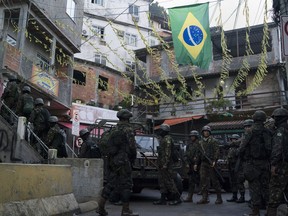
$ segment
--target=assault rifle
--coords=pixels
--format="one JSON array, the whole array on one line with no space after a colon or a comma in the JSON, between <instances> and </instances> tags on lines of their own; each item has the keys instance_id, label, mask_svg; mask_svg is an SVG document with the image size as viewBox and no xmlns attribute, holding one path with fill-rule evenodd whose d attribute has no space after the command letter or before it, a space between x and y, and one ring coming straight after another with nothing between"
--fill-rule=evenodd
<instances>
[{"instance_id":1,"label":"assault rifle","mask_svg":"<svg viewBox=\"0 0 288 216\"><path fill-rule=\"evenodd\" d=\"M224 184L225 182L224 178L223 177L219 171L214 165L213 168L215 171L217 176L220 181L221 184ZM207 153L204 153L204 152L200 150L200 151L202 154L208 161L211 166L213 165L213 163L210 158L205 154Z\"/></svg>"}]
</instances>

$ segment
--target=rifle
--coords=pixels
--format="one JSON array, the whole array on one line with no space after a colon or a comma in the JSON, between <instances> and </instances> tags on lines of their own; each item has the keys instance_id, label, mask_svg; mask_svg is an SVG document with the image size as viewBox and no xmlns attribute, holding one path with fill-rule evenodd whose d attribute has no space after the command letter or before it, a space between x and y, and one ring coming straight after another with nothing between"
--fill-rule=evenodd
<instances>
[{"instance_id":1,"label":"rifle","mask_svg":"<svg viewBox=\"0 0 288 216\"><path fill-rule=\"evenodd\" d=\"M215 171L217 176L220 181L221 184L224 184L225 182L224 178L223 177L219 171L214 165L213 168ZM213 165L213 163L209 157L203 152L205 151L201 151L199 148L199 150L202 154L208 161L211 166Z\"/></svg>"}]
</instances>

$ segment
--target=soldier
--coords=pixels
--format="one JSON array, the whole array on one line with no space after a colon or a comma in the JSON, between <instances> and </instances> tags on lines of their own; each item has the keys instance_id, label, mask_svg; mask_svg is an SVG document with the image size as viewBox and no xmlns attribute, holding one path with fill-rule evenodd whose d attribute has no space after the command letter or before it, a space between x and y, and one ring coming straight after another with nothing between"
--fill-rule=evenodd
<instances>
[{"instance_id":1,"label":"soldier","mask_svg":"<svg viewBox=\"0 0 288 216\"><path fill-rule=\"evenodd\" d=\"M29 122L33 124L33 130L36 135L42 140L45 140L45 135L47 132L49 128L49 122L50 113L44 106L44 102L42 98L36 98L34 102L34 108L31 113L29 120Z\"/></svg>"},{"instance_id":2,"label":"soldier","mask_svg":"<svg viewBox=\"0 0 288 216\"><path fill-rule=\"evenodd\" d=\"M239 148L240 142L240 136L237 134L232 134L230 138L229 148L227 156L228 163L230 176L231 180L232 192L233 193L232 198L227 200L227 202L231 202L244 203L245 201L245 193L244 180L245 182L243 171L240 166L241 166L238 156L237 151L238 146ZM240 196L238 200L237 195L239 190Z\"/></svg>"},{"instance_id":3,"label":"soldier","mask_svg":"<svg viewBox=\"0 0 288 216\"><path fill-rule=\"evenodd\" d=\"M270 176L269 167L269 159L271 152L271 134L269 130L264 127L264 123L266 119L266 113L261 110L257 110L253 115L254 123L250 131L246 132L245 133L239 148L238 151L240 155L243 159L243 170L245 178L249 183L249 189L251 198L252 212L248 214L243 215L250 216L258 216L262 198L262 196L265 201L267 205L269 197L269 180Z\"/></svg>"},{"instance_id":4,"label":"soldier","mask_svg":"<svg viewBox=\"0 0 288 216\"><path fill-rule=\"evenodd\" d=\"M204 126L201 131L202 137L202 138L199 142L199 153L196 165L194 166L194 170L198 169L199 164L201 164L200 171L200 181L201 185L202 199L196 203L199 204L205 204L209 203L208 195L208 191L210 183L210 179L212 180L212 184L216 191L217 197L215 204L222 204L223 202L221 195L221 187L218 178L217 179L216 167L219 154L219 145L218 141L211 136L211 128L208 126Z\"/></svg>"},{"instance_id":5,"label":"soldier","mask_svg":"<svg viewBox=\"0 0 288 216\"><path fill-rule=\"evenodd\" d=\"M158 133L160 137L160 142L158 152L158 156L157 160L158 166L158 179L160 190L161 196L160 200L153 202L153 204L158 205L166 205L166 199L171 193L171 196L173 200L168 203L170 205L177 205L181 203L180 193L179 192L174 181L174 177L176 174L173 170L173 166L174 162L172 156L173 140L171 136L169 135L170 131L170 126L166 124L161 124L160 128Z\"/></svg>"},{"instance_id":6,"label":"soldier","mask_svg":"<svg viewBox=\"0 0 288 216\"><path fill-rule=\"evenodd\" d=\"M28 120L32 111L34 107L34 100L32 96L31 95L31 88L28 86L24 86L22 90L22 95L20 96L17 104L16 113L19 116L24 116Z\"/></svg>"},{"instance_id":7,"label":"soldier","mask_svg":"<svg viewBox=\"0 0 288 216\"><path fill-rule=\"evenodd\" d=\"M132 116L132 113L126 109L123 109L117 112L117 117L119 118L119 122L116 126L111 132L108 142L109 142L109 149L107 149L108 165L108 174L107 183L104 187L96 211L100 216L104 216L109 215L105 209L105 204L108 199L115 188L121 193L121 199L123 203L122 208L121 216L138 216L138 213L134 213L129 207L130 197L132 186L132 164L136 158L136 146L135 135L132 127L129 122L129 120Z\"/></svg>"},{"instance_id":8,"label":"soldier","mask_svg":"<svg viewBox=\"0 0 288 216\"><path fill-rule=\"evenodd\" d=\"M65 145L64 138L61 133L60 130L61 130L58 124L58 120L57 116L50 116L49 118L49 122L50 128L47 135L46 139L46 143L49 148L52 149L57 149L57 157L59 158L66 157L68 156Z\"/></svg>"},{"instance_id":9,"label":"soldier","mask_svg":"<svg viewBox=\"0 0 288 216\"><path fill-rule=\"evenodd\" d=\"M99 149L96 143L91 139L89 130L86 128L81 130L80 130L79 134L83 141L82 145L81 146L80 151L79 158L101 158L101 154Z\"/></svg>"},{"instance_id":10,"label":"soldier","mask_svg":"<svg viewBox=\"0 0 288 216\"><path fill-rule=\"evenodd\" d=\"M269 199L267 211L267 216L277 216L277 207L283 202L284 198L283 194L286 190L287 192L288 180L287 176L288 174L288 126L287 122L288 118L288 111L283 108L278 108L273 111L272 116L275 121L276 130L273 136L272 141L271 165L271 178L269 186Z\"/></svg>"},{"instance_id":11,"label":"soldier","mask_svg":"<svg viewBox=\"0 0 288 216\"><path fill-rule=\"evenodd\" d=\"M200 183L199 182L199 173L198 171L194 171L194 165L196 164L199 146L199 132L195 130L192 130L189 135L190 139L188 144L186 148L185 156L185 161L189 169L189 182L188 195L184 201L185 202L193 202L193 195L196 184Z\"/></svg>"},{"instance_id":12,"label":"soldier","mask_svg":"<svg viewBox=\"0 0 288 216\"><path fill-rule=\"evenodd\" d=\"M11 109L14 113L16 111L16 107L19 95L18 86L18 80L16 76L12 75L10 75L9 80L3 93L1 97L1 98L7 107ZM14 124L14 122L12 114L3 106L2 106L1 110L1 114L6 121L10 124Z\"/></svg>"}]
</instances>

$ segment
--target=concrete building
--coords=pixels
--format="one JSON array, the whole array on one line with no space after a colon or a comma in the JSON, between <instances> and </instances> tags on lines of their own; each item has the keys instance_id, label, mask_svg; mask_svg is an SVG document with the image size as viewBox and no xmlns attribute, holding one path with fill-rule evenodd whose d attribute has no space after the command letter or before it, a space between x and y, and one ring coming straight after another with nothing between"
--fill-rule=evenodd
<instances>
[{"instance_id":1,"label":"concrete building","mask_svg":"<svg viewBox=\"0 0 288 216\"><path fill-rule=\"evenodd\" d=\"M135 71L136 62L133 50L143 48L147 45L152 46L158 44L156 37L153 34L153 29L148 18L150 0L140 0L136 1L130 0L123 0L119 1L115 0L85 0L84 11L83 29L82 34L81 53L75 55L75 57L88 61L95 62L104 65L120 72L131 72Z\"/></svg>"},{"instance_id":2,"label":"concrete building","mask_svg":"<svg viewBox=\"0 0 288 216\"><path fill-rule=\"evenodd\" d=\"M147 72L138 71L140 77L144 77L144 81L150 83L154 82L160 85L164 92L169 97L158 96L158 104L154 105L139 105L136 110L139 115L143 112L142 119L149 122L152 118L154 125L160 124L164 122L173 126L173 131L182 134L188 134L191 129L199 129L204 125L210 122L221 121L225 121L225 127L220 128L223 130L231 127L235 129L236 123L238 128L242 128L241 121L247 118L251 118L252 114L258 109L265 110L269 116L274 108L287 105L287 78L280 51L277 26L271 22L269 25L269 36L267 48L267 56L265 56L267 63L267 74L259 87L245 95L239 96L237 93L244 91L255 81L253 79L258 70L262 49L263 25L256 26L252 26L249 35L251 47L254 53L247 58L250 68L248 74L236 89L232 88L232 84L236 77L242 65L245 57L246 28L225 32L228 49L232 58L232 62L228 65L229 73L229 77L224 81L220 81L221 67L223 60L223 55L221 45L221 31L216 28L211 29L211 38L213 46L213 59L208 70L202 70L196 67L188 66L179 66L179 73L176 72L166 51L159 46L158 52L161 57L156 63L154 58L149 54L146 49L137 50L136 54L139 59L146 63ZM186 98L188 102L184 104L177 99L177 92L182 86L178 78L180 73L185 79L187 86L187 90L191 95L199 88L193 77L193 71L197 74L202 77L201 81L204 87L201 91L202 95L195 95L193 100ZM135 85L138 90L134 94L141 98L150 98L153 94L157 96L156 92L151 88L147 88L145 93L142 89L146 87L140 82L136 82ZM165 79L176 86L176 95L173 95L167 87L167 83ZM171 38L168 44L174 47ZM212 128L218 128L211 123Z\"/></svg>"},{"instance_id":3,"label":"concrete building","mask_svg":"<svg viewBox=\"0 0 288 216\"><path fill-rule=\"evenodd\" d=\"M22 82L33 87L32 94L35 98L41 96L52 113L60 116L66 113L72 101L71 90L73 71L72 67L74 54L80 52L83 10L84 2L80 0L51 1L37 0L32 1L26 0L5 0L0 2L0 52L1 86L5 85L5 74L12 73L16 74Z\"/></svg>"}]
</instances>

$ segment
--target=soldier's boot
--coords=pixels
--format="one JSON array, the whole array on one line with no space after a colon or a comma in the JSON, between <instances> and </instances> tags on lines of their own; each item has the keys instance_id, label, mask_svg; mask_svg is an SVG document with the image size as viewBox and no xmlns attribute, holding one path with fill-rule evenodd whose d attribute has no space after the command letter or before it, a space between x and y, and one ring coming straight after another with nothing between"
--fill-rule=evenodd
<instances>
[{"instance_id":1,"label":"soldier's boot","mask_svg":"<svg viewBox=\"0 0 288 216\"><path fill-rule=\"evenodd\" d=\"M192 200L193 194L192 193L188 193L187 197L182 201L187 202L193 202L193 198Z\"/></svg>"},{"instance_id":2,"label":"soldier's boot","mask_svg":"<svg viewBox=\"0 0 288 216\"><path fill-rule=\"evenodd\" d=\"M235 194L234 192L231 199L228 199L225 201L230 202L237 202L237 191Z\"/></svg>"},{"instance_id":3,"label":"soldier's boot","mask_svg":"<svg viewBox=\"0 0 288 216\"><path fill-rule=\"evenodd\" d=\"M121 216L139 216L139 214L135 212L132 211L129 207L129 202L124 202L122 206L122 211Z\"/></svg>"},{"instance_id":4,"label":"soldier's boot","mask_svg":"<svg viewBox=\"0 0 288 216\"><path fill-rule=\"evenodd\" d=\"M244 203L245 201L245 193L243 192L241 192L241 196L240 197L236 202L237 203Z\"/></svg>"},{"instance_id":5,"label":"soldier's boot","mask_svg":"<svg viewBox=\"0 0 288 216\"><path fill-rule=\"evenodd\" d=\"M198 204L208 204L209 202L208 196L208 192L202 192L202 199L201 200L196 203Z\"/></svg>"},{"instance_id":6,"label":"soldier's boot","mask_svg":"<svg viewBox=\"0 0 288 216\"><path fill-rule=\"evenodd\" d=\"M167 204L171 205L177 205L181 203L182 203L182 201L179 192L178 194L174 194L174 197L173 195L174 199Z\"/></svg>"},{"instance_id":7,"label":"soldier's boot","mask_svg":"<svg viewBox=\"0 0 288 216\"><path fill-rule=\"evenodd\" d=\"M154 205L166 205L167 203L166 201L166 197L164 193L161 193L161 198L158 200L153 202Z\"/></svg>"},{"instance_id":8,"label":"soldier's boot","mask_svg":"<svg viewBox=\"0 0 288 216\"><path fill-rule=\"evenodd\" d=\"M223 202L222 198L221 193L218 193L217 196L217 200L216 198L215 204L222 204Z\"/></svg>"},{"instance_id":9,"label":"soldier's boot","mask_svg":"<svg viewBox=\"0 0 288 216\"><path fill-rule=\"evenodd\" d=\"M259 207L254 206L253 208L252 206L252 212L247 214L243 214L243 216L260 216L260 212Z\"/></svg>"},{"instance_id":10,"label":"soldier's boot","mask_svg":"<svg viewBox=\"0 0 288 216\"><path fill-rule=\"evenodd\" d=\"M101 197L98 203L98 208L97 206L96 213L100 214L98 215L100 216L107 216L108 214L108 213L105 209L105 207L106 199L102 197Z\"/></svg>"},{"instance_id":11,"label":"soldier's boot","mask_svg":"<svg viewBox=\"0 0 288 216\"><path fill-rule=\"evenodd\" d=\"M277 208L273 208L268 206L266 214L266 216L276 216L277 214Z\"/></svg>"}]
</instances>

